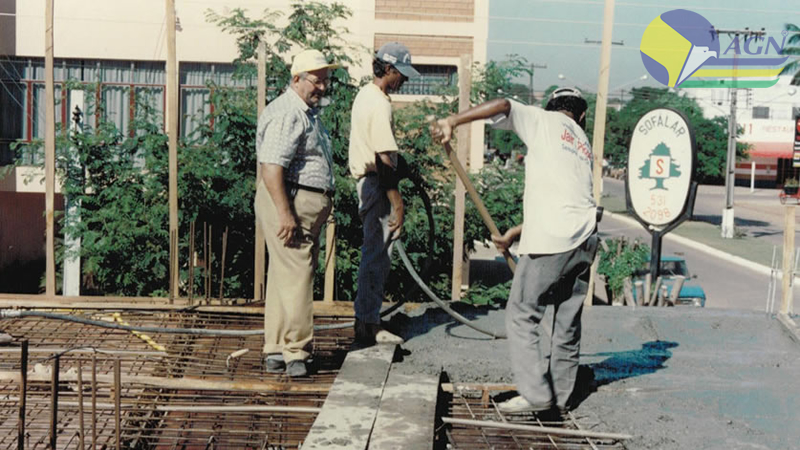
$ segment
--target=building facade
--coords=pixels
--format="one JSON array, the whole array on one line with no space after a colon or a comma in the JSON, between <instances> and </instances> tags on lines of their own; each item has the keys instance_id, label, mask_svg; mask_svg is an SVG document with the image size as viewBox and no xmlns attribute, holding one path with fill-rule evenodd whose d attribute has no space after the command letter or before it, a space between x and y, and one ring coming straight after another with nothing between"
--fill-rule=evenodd
<instances>
[{"instance_id":1,"label":"building facade","mask_svg":"<svg viewBox=\"0 0 800 450\"><path fill-rule=\"evenodd\" d=\"M91 127L103 113L125 135L139 99L146 98L163 114L166 102L166 27L165 0L57 0L54 13L54 37L56 124L68 122L75 106L81 107L91 95L106 105L104 111L84 116L84 122ZM44 69L45 1L0 0L0 129L0 168L16 161L22 163L0 179L0 211L6 220L0 220L0 271L6 265L44 256L44 222L41 218L44 207L43 152L20 153L12 149L14 143L33 141L44 137L45 123ZM348 29L345 39L364 51L352 57L358 63L348 68L356 80L371 75L371 55L386 42L401 41L410 49L414 65L423 76L406 83L400 93L392 96L397 107L421 99L441 101L437 93L442 84L456 85L460 56L467 54L477 63L486 63L489 11L488 0L347 0L341 2L352 10L353 16L344 23L334 24ZM246 86L252 82L234 81L232 60L238 55L235 39L205 18L209 10L224 16L236 8L242 8L251 17L260 17L265 9L287 13L292 2L285 0L176 0L176 39L180 92L180 134L185 137L197 127L196 117L211 113L209 81L225 86ZM483 165L483 126L481 122L472 126L469 168L475 172ZM92 92L80 92L80 84L96 84L100 88Z\"/></svg>"},{"instance_id":2,"label":"building facade","mask_svg":"<svg viewBox=\"0 0 800 450\"><path fill-rule=\"evenodd\" d=\"M795 119L800 116L800 86L790 86L790 77L783 76L775 86L763 89L737 89L737 103L735 111L737 124L743 129L738 141L750 144L746 159L736 162L736 181L738 185L769 187L781 187L786 179L800 177L800 168L793 168L793 150ZM686 94L698 100L706 117L730 116L731 108L731 94L729 89L685 89Z\"/></svg>"}]
</instances>

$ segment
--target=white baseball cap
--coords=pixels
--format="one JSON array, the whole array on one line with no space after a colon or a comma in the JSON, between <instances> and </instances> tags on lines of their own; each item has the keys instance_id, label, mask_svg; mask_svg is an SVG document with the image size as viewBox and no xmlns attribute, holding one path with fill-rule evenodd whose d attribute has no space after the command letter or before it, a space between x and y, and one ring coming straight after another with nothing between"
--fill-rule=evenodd
<instances>
[{"instance_id":1,"label":"white baseball cap","mask_svg":"<svg viewBox=\"0 0 800 450\"><path fill-rule=\"evenodd\" d=\"M291 71L292 76L294 76L304 72L309 72L325 68L331 69L340 67L340 64L328 63L324 55L320 51L313 49L307 49L295 55L292 62Z\"/></svg>"}]
</instances>

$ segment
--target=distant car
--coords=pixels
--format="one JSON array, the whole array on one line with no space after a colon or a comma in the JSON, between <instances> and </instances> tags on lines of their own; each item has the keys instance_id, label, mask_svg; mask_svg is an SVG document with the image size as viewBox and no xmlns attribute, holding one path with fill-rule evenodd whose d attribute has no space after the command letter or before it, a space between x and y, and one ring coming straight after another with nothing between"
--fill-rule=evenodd
<instances>
[{"instance_id":1,"label":"distant car","mask_svg":"<svg viewBox=\"0 0 800 450\"><path fill-rule=\"evenodd\" d=\"M685 280L678 297L676 301L676 306L685 305L699 307L705 307L706 295L702 287L696 281L697 275L691 275L688 269L686 261L683 257L675 256L662 256L660 266L660 273L663 285L667 286L667 297L671 296L672 287L677 276L684 276ZM642 279L647 272L643 270L637 278Z\"/></svg>"}]
</instances>

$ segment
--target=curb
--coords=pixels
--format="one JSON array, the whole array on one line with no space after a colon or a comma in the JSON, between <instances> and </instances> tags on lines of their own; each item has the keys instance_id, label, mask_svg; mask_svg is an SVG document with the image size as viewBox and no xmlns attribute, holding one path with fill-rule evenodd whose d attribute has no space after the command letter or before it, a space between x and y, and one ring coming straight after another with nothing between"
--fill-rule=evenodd
<instances>
[{"instance_id":1,"label":"curb","mask_svg":"<svg viewBox=\"0 0 800 450\"><path fill-rule=\"evenodd\" d=\"M673 233L669 233L664 236L664 239L673 241L693 248L715 256L767 276L771 275L772 271L769 267L717 249L710 246ZM632 225L641 226L639 222L625 215L606 211L604 214ZM780 271L776 269L776 276L779 276Z\"/></svg>"}]
</instances>

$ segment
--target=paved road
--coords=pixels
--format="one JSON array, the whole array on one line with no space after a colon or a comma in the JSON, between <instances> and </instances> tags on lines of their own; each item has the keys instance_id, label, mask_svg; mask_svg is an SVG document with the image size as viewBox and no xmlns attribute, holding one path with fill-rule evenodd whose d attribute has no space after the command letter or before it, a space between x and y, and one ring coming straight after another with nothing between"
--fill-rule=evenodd
<instances>
[{"instance_id":1,"label":"paved road","mask_svg":"<svg viewBox=\"0 0 800 450\"><path fill-rule=\"evenodd\" d=\"M774 245L783 246L783 232L784 210L778 199L779 189L757 189L751 193L749 188L741 187L736 187L734 193L734 214L735 226L750 236L757 238L762 238ZM721 216L725 203L725 191L724 186L714 186L700 185L696 199L693 220L702 221L717 225L721 225ZM624 181L608 178L604 178L603 183L604 194L624 198ZM800 244L800 227L797 227L795 241ZM796 214L800 214L800 208L796 208Z\"/></svg>"},{"instance_id":2,"label":"paved road","mask_svg":"<svg viewBox=\"0 0 800 450\"><path fill-rule=\"evenodd\" d=\"M764 310L769 282L769 277L757 272L715 257L691 247L677 243L665 238L662 242L662 255L679 255L685 257L691 273L697 275L697 279L693 281L701 285L706 293L707 299L706 308L730 308L750 310ZM599 225L600 236L604 238L623 235L632 238L638 238L650 245L651 236L638 224L634 224L608 214ZM780 301L779 297L776 302Z\"/></svg>"}]
</instances>

